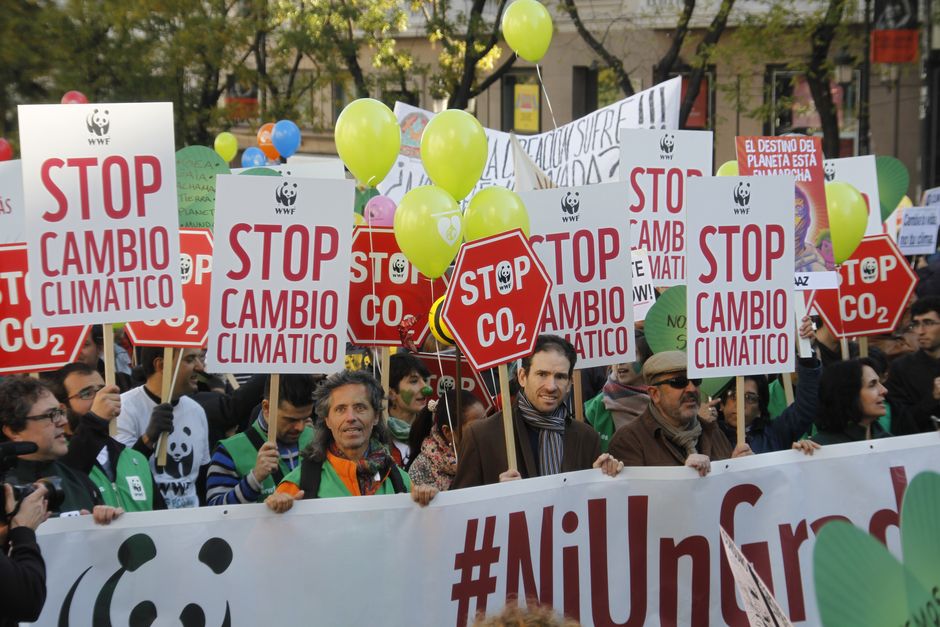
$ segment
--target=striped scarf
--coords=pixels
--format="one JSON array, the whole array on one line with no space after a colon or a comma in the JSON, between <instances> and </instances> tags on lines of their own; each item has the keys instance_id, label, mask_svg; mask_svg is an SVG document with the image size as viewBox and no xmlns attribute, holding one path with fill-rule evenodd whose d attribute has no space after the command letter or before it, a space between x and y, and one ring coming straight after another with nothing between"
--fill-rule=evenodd
<instances>
[{"instance_id":1,"label":"striped scarf","mask_svg":"<svg viewBox=\"0 0 940 627\"><path fill-rule=\"evenodd\" d=\"M524 391L520 391L518 395L518 409L523 420L528 426L537 430L539 435L539 447L538 454L540 475L545 476L560 473L564 451L563 435L565 430L565 423L566 409L563 403L550 414L539 412L526 397Z\"/></svg>"}]
</instances>

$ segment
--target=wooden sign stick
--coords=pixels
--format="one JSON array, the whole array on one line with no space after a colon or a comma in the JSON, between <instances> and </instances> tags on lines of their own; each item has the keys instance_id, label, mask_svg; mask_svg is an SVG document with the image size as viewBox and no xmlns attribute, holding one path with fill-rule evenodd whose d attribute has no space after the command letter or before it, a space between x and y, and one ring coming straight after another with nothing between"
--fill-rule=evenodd
<instances>
[{"instance_id":1,"label":"wooden sign stick","mask_svg":"<svg viewBox=\"0 0 940 627\"><path fill-rule=\"evenodd\" d=\"M784 390L786 402L787 406L794 404L794 394L793 385L791 377L791 373L782 373L781 378Z\"/></svg>"},{"instance_id":2,"label":"wooden sign stick","mask_svg":"<svg viewBox=\"0 0 940 627\"><path fill-rule=\"evenodd\" d=\"M736 377L736 419L737 447L745 443L745 402L744 377L740 375Z\"/></svg>"},{"instance_id":3,"label":"wooden sign stick","mask_svg":"<svg viewBox=\"0 0 940 627\"><path fill-rule=\"evenodd\" d=\"M268 441L276 445L277 433L277 426L279 401L279 395L280 377L279 373L270 374L269 391L268 428Z\"/></svg>"},{"instance_id":4,"label":"wooden sign stick","mask_svg":"<svg viewBox=\"0 0 940 627\"><path fill-rule=\"evenodd\" d=\"M583 393L582 386L582 374L580 369L575 369L573 375L573 382L572 380L573 390L574 413L577 421L581 422L585 422L584 411Z\"/></svg>"},{"instance_id":5,"label":"wooden sign stick","mask_svg":"<svg viewBox=\"0 0 940 627\"><path fill-rule=\"evenodd\" d=\"M387 393L389 388L390 374L390 351L388 347L379 347L380 364L381 384L382 390ZM387 425L389 417L388 404L387 402L384 412L384 420Z\"/></svg>"},{"instance_id":6,"label":"wooden sign stick","mask_svg":"<svg viewBox=\"0 0 940 627\"><path fill-rule=\"evenodd\" d=\"M862 336L858 338L859 352L859 358L865 358L869 356L868 336Z\"/></svg>"},{"instance_id":7,"label":"wooden sign stick","mask_svg":"<svg viewBox=\"0 0 940 627\"><path fill-rule=\"evenodd\" d=\"M105 369L105 385L110 386L114 385L116 380L115 371L115 363L114 342L113 327L110 323L102 324L103 332L103 347L104 353L103 357ZM117 419L109 421L109 432L111 437L117 436ZM92 333L91 328L88 333Z\"/></svg>"},{"instance_id":8,"label":"wooden sign stick","mask_svg":"<svg viewBox=\"0 0 940 627\"><path fill-rule=\"evenodd\" d=\"M163 374L161 392L161 403L167 403L172 401L172 395L181 362L184 349L179 349L179 355L177 359L175 369L173 366L173 353L174 349L171 347L164 347L163 364ZM168 432L162 432L159 438L157 448L157 457L156 466L162 468L166 466Z\"/></svg>"},{"instance_id":9,"label":"wooden sign stick","mask_svg":"<svg viewBox=\"0 0 940 627\"><path fill-rule=\"evenodd\" d=\"M500 364L498 367L500 386L500 394L502 403L502 413L508 466L508 470L517 470L517 464L515 446L514 428L511 409L509 376L507 364Z\"/></svg>"}]
</instances>

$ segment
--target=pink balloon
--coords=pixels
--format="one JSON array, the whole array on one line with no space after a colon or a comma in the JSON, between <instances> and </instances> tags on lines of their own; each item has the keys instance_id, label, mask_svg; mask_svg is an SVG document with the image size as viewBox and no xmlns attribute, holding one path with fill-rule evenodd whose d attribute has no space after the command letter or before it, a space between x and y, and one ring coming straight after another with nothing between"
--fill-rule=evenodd
<instances>
[{"instance_id":1,"label":"pink balloon","mask_svg":"<svg viewBox=\"0 0 940 627\"><path fill-rule=\"evenodd\" d=\"M4 138L0 137L0 161L5 161L13 159L13 149L10 143Z\"/></svg>"},{"instance_id":2,"label":"pink balloon","mask_svg":"<svg viewBox=\"0 0 940 627\"><path fill-rule=\"evenodd\" d=\"M387 227L393 226L393 221L396 205L394 201L386 196L378 195L369 199L364 209L364 217L367 223L371 226L376 226Z\"/></svg>"},{"instance_id":3,"label":"pink balloon","mask_svg":"<svg viewBox=\"0 0 940 627\"><path fill-rule=\"evenodd\" d=\"M81 92L76 90L72 90L65 93L62 97L61 104L87 104L89 99Z\"/></svg>"}]
</instances>

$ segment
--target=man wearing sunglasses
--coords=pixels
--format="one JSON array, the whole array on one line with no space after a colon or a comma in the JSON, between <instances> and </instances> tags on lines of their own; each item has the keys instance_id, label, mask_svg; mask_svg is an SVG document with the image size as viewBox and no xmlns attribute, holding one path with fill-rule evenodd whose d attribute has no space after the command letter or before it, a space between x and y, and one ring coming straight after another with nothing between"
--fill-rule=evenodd
<instances>
[{"instance_id":1,"label":"man wearing sunglasses","mask_svg":"<svg viewBox=\"0 0 940 627\"><path fill-rule=\"evenodd\" d=\"M140 451L129 448L110 436L109 425L121 412L120 391L117 385L107 387L98 370L84 363L76 362L67 365L51 374L45 382L66 412L70 429L69 451L62 461L71 467L88 475L101 494L105 504L122 508L126 511L147 511L166 508L162 496L155 486L147 457Z\"/></svg>"},{"instance_id":2,"label":"man wearing sunglasses","mask_svg":"<svg viewBox=\"0 0 940 627\"><path fill-rule=\"evenodd\" d=\"M31 442L37 445L37 450L33 453L19 457L17 464L7 473L6 482L18 484L29 484L46 477L55 476L60 478L64 497L57 509L51 509L53 514L71 515L92 513L97 524L106 524L123 513L122 509L104 505L100 494L87 476L72 469L60 460L69 452L64 429L67 423L66 413L59 405L57 400L42 383L29 377L19 376L6 378L0 382L0 441Z\"/></svg>"},{"instance_id":3,"label":"man wearing sunglasses","mask_svg":"<svg viewBox=\"0 0 940 627\"><path fill-rule=\"evenodd\" d=\"M618 430L612 438L609 449L610 454L623 461L626 466L689 466L703 476L710 472L710 461L751 453L747 445L734 452L727 439L714 422L704 423L698 420L701 379L688 379L686 353L681 351L665 351L653 355L644 363L642 371L650 398L649 409L634 422Z\"/></svg>"}]
</instances>

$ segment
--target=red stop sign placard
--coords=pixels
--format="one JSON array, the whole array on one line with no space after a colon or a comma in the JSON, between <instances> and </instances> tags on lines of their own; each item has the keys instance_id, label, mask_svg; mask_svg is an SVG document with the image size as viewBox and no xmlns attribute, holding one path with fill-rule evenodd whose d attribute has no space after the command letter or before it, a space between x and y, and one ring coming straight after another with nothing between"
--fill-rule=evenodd
<instances>
[{"instance_id":1,"label":"red stop sign placard","mask_svg":"<svg viewBox=\"0 0 940 627\"><path fill-rule=\"evenodd\" d=\"M33 328L31 320L31 304L26 292L26 276L28 268L27 247L25 243L0 245L0 373L17 373L57 369L76 360L89 326L52 327L39 329Z\"/></svg>"},{"instance_id":2,"label":"red stop sign placard","mask_svg":"<svg viewBox=\"0 0 940 627\"><path fill-rule=\"evenodd\" d=\"M125 327L133 344L137 346L163 346L203 348L207 341L212 265L213 241L210 229L194 228L183 228L179 230L180 238L180 269L182 276L182 293L185 306L185 314L180 318L129 322Z\"/></svg>"},{"instance_id":3,"label":"red stop sign placard","mask_svg":"<svg viewBox=\"0 0 940 627\"><path fill-rule=\"evenodd\" d=\"M839 337L893 332L898 324L917 281L916 275L900 252L895 243L888 235L879 234L865 237L851 257L840 266L839 273L839 289L815 291L812 302L831 330Z\"/></svg>"},{"instance_id":4,"label":"red stop sign placard","mask_svg":"<svg viewBox=\"0 0 940 627\"><path fill-rule=\"evenodd\" d=\"M417 353L417 357L424 363L430 373L429 385L433 390L429 398L433 400L439 400L443 394L456 388L458 384L457 380L456 357L452 355L429 353ZM483 403L484 407L488 411L494 407L493 400L488 391L480 373L474 369L464 359L461 365L460 382L460 388L472 394Z\"/></svg>"},{"instance_id":5,"label":"red stop sign placard","mask_svg":"<svg viewBox=\"0 0 940 627\"><path fill-rule=\"evenodd\" d=\"M428 280L408 261L396 242L393 229L358 227L353 233L348 315L348 333L351 343L364 346L400 346L402 342L399 326L407 316L414 315L417 321L414 328L415 345L420 346L429 332L428 313L434 301L445 293L448 283L442 278Z\"/></svg>"},{"instance_id":6,"label":"red stop sign placard","mask_svg":"<svg viewBox=\"0 0 940 627\"><path fill-rule=\"evenodd\" d=\"M445 301L442 316L458 345L476 370L480 371L531 354L541 327L544 312L552 284L541 262L520 230L511 231L465 244L460 249Z\"/></svg>"}]
</instances>

